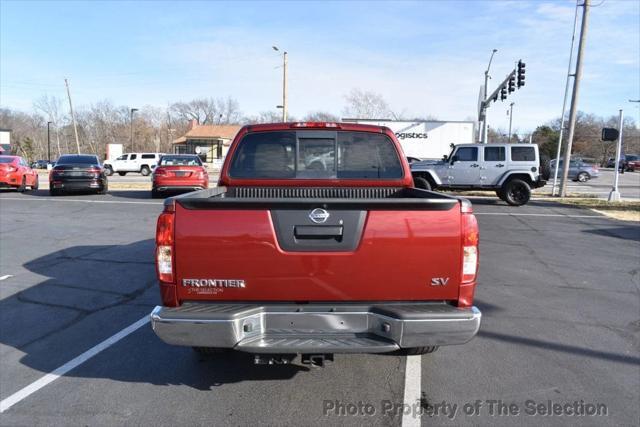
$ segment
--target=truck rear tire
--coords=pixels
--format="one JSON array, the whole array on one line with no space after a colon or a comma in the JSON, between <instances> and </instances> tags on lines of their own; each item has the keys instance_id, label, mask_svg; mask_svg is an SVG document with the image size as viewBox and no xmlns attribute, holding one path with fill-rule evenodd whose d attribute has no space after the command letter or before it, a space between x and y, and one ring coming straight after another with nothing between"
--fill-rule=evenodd
<instances>
[{"instance_id":1,"label":"truck rear tire","mask_svg":"<svg viewBox=\"0 0 640 427\"><path fill-rule=\"evenodd\" d=\"M413 178L415 187L421 189L430 190L432 189L430 184L428 180L422 177L418 176L414 176Z\"/></svg>"},{"instance_id":2,"label":"truck rear tire","mask_svg":"<svg viewBox=\"0 0 640 427\"><path fill-rule=\"evenodd\" d=\"M504 199L506 203L512 206L520 206L526 204L530 200L531 194L531 189L528 183L520 179L511 179L504 185L503 190L505 198Z\"/></svg>"},{"instance_id":3,"label":"truck rear tire","mask_svg":"<svg viewBox=\"0 0 640 427\"><path fill-rule=\"evenodd\" d=\"M141 168L140 172L143 176L147 176L150 175L151 171L151 170L148 165L143 165Z\"/></svg>"},{"instance_id":4,"label":"truck rear tire","mask_svg":"<svg viewBox=\"0 0 640 427\"><path fill-rule=\"evenodd\" d=\"M399 354L407 356L414 355L418 355L429 354L434 352L440 347L436 346L429 346L427 347L422 347L404 348L399 350Z\"/></svg>"},{"instance_id":5,"label":"truck rear tire","mask_svg":"<svg viewBox=\"0 0 640 427\"><path fill-rule=\"evenodd\" d=\"M106 176L110 176L114 174L112 167L108 165L105 165L104 168L104 172Z\"/></svg>"}]
</instances>

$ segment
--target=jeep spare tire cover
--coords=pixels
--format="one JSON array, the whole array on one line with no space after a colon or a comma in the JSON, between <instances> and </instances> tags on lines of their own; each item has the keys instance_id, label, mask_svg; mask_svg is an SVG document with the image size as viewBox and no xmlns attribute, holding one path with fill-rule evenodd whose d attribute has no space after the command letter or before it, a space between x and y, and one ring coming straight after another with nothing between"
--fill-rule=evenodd
<instances>
[{"instance_id":1,"label":"jeep spare tire cover","mask_svg":"<svg viewBox=\"0 0 640 427\"><path fill-rule=\"evenodd\" d=\"M544 154L540 154L540 174L543 180L548 181L550 178L551 174L550 159L548 155Z\"/></svg>"}]
</instances>

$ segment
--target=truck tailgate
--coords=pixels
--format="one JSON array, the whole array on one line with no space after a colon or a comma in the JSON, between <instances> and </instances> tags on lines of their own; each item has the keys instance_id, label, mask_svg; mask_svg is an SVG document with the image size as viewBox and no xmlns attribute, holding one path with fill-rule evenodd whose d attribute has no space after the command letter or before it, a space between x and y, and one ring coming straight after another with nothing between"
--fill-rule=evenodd
<instances>
[{"instance_id":1,"label":"truck tailgate","mask_svg":"<svg viewBox=\"0 0 640 427\"><path fill-rule=\"evenodd\" d=\"M343 204L317 203L329 216L321 225L311 220L313 209L273 203L268 207L216 205L186 208L177 202L175 208L175 267L179 300L242 301L373 301L386 300L407 301L454 300L458 298L461 269L461 216L458 201L434 208L389 208L371 203L369 209L365 199L360 203Z\"/></svg>"}]
</instances>

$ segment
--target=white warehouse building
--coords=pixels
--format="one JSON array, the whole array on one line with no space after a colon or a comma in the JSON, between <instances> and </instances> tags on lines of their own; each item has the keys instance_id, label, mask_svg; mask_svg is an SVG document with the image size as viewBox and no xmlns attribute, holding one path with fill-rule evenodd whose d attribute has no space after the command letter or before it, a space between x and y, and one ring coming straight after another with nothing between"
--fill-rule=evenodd
<instances>
[{"instance_id":1,"label":"white warehouse building","mask_svg":"<svg viewBox=\"0 0 640 427\"><path fill-rule=\"evenodd\" d=\"M386 126L392 130L400 142L406 156L424 159L440 159L451 151L451 145L475 143L475 121L402 121L379 119L362 119L344 118L343 122L367 124Z\"/></svg>"}]
</instances>

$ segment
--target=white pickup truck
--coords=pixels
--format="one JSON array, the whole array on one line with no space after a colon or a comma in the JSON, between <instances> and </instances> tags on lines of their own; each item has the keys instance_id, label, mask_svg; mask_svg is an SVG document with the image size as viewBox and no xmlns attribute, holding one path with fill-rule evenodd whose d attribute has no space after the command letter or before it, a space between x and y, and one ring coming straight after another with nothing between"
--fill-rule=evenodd
<instances>
[{"instance_id":1,"label":"white pickup truck","mask_svg":"<svg viewBox=\"0 0 640 427\"><path fill-rule=\"evenodd\" d=\"M125 153L113 160L105 160L103 166L106 174L109 176L116 172L120 175L123 176L130 172L140 173L144 176L148 176L156 166L162 154L160 153Z\"/></svg>"}]
</instances>

